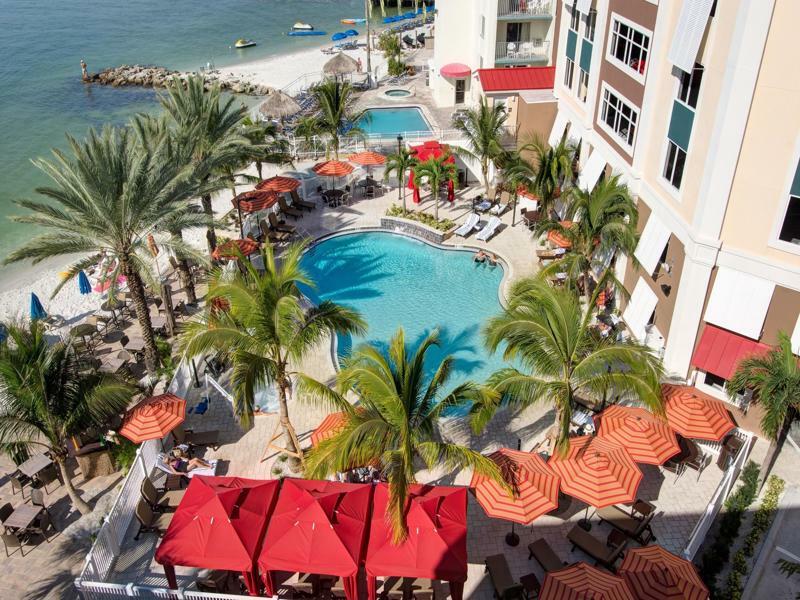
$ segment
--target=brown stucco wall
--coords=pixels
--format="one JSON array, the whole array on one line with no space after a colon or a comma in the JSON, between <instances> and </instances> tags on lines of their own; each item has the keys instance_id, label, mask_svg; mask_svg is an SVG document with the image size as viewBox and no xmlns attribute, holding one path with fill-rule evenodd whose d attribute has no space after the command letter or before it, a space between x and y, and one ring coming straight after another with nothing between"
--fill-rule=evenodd
<instances>
[{"instance_id":1,"label":"brown stucco wall","mask_svg":"<svg viewBox=\"0 0 800 600\"><path fill-rule=\"evenodd\" d=\"M776 286L765 320L760 341L765 344L774 345L778 343L778 332L782 331L791 336L800 315L800 292L787 288Z\"/></svg>"},{"instance_id":2,"label":"brown stucco wall","mask_svg":"<svg viewBox=\"0 0 800 600\"><path fill-rule=\"evenodd\" d=\"M558 48L560 29L561 16L563 11L566 10L561 2L556 1L554 4L554 10L555 14L554 18L551 49L550 65L556 65L557 61Z\"/></svg>"},{"instance_id":3,"label":"brown stucco wall","mask_svg":"<svg viewBox=\"0 0 800 600\"><path fill-rule=\"evenodd\" d=\"M516 122L518 146L520 146L529 140L531 136L535 135L542 139L546 140L553 126L558 109L557 101L532 103L530 105L521 99L517 98L516 105Z\"/></svg>"}]
</instances>

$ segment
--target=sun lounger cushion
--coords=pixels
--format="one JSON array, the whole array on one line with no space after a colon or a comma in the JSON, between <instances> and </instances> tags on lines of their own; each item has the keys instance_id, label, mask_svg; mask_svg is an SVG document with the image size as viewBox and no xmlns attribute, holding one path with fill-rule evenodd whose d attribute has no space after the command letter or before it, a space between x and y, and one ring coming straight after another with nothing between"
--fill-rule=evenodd
<instances>
[{"instance_id":1,"label":"sun lounger cushion","mask_svg":"<svg viewBox=\"0 0 800 600\"><path fill-rule=\"evenodd\" d=\"M472 213L468 217L464 224L461 225L455 232L456 235L463 237L467 235L475 229L480 221L480 217L476 214Z\"/></svg>"},{"instance_id":2,"label":"sun lounger cushion","mask_svg":"<svg viewBox=\"0 0 800 600\"><path fill-rule=\"evenodd\" d=\"M564 567L565 563L561 561L544 538L541 538L528 545L530 556L534 558L546 572L555 571Z\"/></svg>"},{"instance_id":3,"label":"sun lounger cushion","mask_svg":"<svg viewBox=\"0 0 800 600\"><path fill-rule=\"evenodd\" d=\"M211 466L207 468L198 468L186 473L180 473L185 476L191 478L196 475L212 476L215 475L218 463L218 459L212 459L207 461ZM159 453L157 459L155 466L158 469L170 475L174 474L168 467L165 462L166 456L164 453Z\"/></svg>"},{"instance_id":4,"label":"sun lounger cushion","mask_svg":"<svg viewBox=\"0 0 800 600\"><path fill-rule=\"evenodd\" d=\"M476 237L477 239L482 241L486 241L492 237L501 223L501 220L497 217L492 217L487 224L479 233Z\"/></svg>"},{"instance_id":5,"label":"sun lounger cushion","mask_svg":"<svg viewBox=\"0 0 800 600\"><path fill-rule=\"evenodd\" d=\"M579 526L575 525L568 534L568 540L575 546L593 558L596 562L613 569L614 563L624 549L625 543L610 549L606 546L605 542L595 537Z\"/></svg>"},{"instance_id":6,"label":"sun lounger cushion","mask_svg":"<svg viewBox=\"0 0 800 600\"><path fill-rule=\"evenodd\" d=\"M609 506L597 510L597 515L601 520L607 522L615 528L628 535L634 536L639 534L644 523L644 520L637 519L633 517L627 512L616 506Z\"/></svg>"}]
</instances>

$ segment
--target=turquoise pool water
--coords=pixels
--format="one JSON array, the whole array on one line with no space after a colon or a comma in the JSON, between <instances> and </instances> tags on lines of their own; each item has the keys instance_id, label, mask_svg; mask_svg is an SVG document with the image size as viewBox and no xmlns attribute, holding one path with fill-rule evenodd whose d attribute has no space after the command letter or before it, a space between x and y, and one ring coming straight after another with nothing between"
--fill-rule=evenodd
<instances>
[{"instance_id":1,"label":"turquoise pool water","mask_svg":"<svg viewBox=\"0 0 800 600\"><path fill-rule=\"evenodd\" d=\"M328 299L358 309L370 325L366 335L355 339L339 339L338 350L340 357L348 354L353 346L366 342L375 344L385 350L389 340L400 325L405 329L407 345L414 347L433 329L439 327L442 346L429 350L427 367L430 373L445 355L454 354L455 362L447 390L466 380L482 382L503 365L502 357L488 354L483 344L481 329L486 319L502 310L497 295L503 275L502 268L474 264L471 252L439 249L411 238L386 232L366 232L342 235L321 242L308 251L302 260L302 266L316 283L317 289L306 292L313 301Z\"/></svg>"},{"instance_id":2,"label":"turquoise pool water","mask_svg":"<svg viewBox=\"0 0 800 600\"><path fill-rule=\"evenodd\" d=\"M391 137L408 132L431 132L430 126L424 117L420 109L415 107L402 107L400 108L381 108L369 109L358 124L368 135L380 135Z\"/></svg>"}]
</instances>

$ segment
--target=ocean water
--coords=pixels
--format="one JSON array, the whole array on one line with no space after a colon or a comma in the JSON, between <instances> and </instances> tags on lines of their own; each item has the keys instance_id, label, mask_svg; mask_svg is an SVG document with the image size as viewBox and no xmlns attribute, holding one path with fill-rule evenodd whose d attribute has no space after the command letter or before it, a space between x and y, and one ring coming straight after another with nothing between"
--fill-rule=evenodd
<instances>
[{"instance_id":1,"label":"ocean water","mask_svg":"<svg viewBox=\"0 0 800 600\"><path fill-rule=\"evenodd\" d=\"M12 224L7 217L20 211L11 200L34 196L34 187L48 183L29 159L49 155L51 147L65 147L65 132L82 137L89 126L99 127L108 122L121 124L137 112L153 111L156 107L154 91L132 88L120 89L86 86L80 82L80 59L87 61L90 72L125 63L156 64L175 69L197 69L210 62L218 67L329 43L329 36L315 38L289 37L285 35L295 21L305 21L330 33L349 27L338 24L341 18L363 16L364 0L132 0L104 2L85 0L60 0L54 2L27 0L0 0L0 259L36 231L31 227ZM238 37L253 38L260 45L244 50L230 48Z\"/></svg>"},{"instance_id":2,"label":"ocean water","mask_svg":"<svg viewBox=\"0 0 800 600\"><path fill-rule=\"evenodd\" d=\"M439 329L441 346L428 351L426 367L430 375L445 355L454 355L455 362L447 390L467 380L482 382L505 364L499 354L489 354L484 345L481 329L487 319L501 311L498 293L504 269L474 263L471 252L439 249L407 237L386 232L365 232L333 237L316 245L303 256L302 266L316 284L316 288L306 292L313 301L330 300L357 309L367 321L369 328L365 336L339 339L338 350L340 357L348 355L353 347L368 342L384 349L399 326L404 327L407 346L415 347L434 327Z\"/></svg>"}]
</instances>

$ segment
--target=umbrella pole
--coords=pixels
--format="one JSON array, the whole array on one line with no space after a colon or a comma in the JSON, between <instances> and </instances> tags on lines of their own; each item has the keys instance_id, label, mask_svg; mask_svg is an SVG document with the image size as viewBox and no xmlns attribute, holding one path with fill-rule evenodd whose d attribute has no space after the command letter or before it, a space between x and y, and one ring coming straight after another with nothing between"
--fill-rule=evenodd
<instances>
[{"instance_id":1,"label":"umbrella pole","mask_svg":"<svg viewBox=\"0 0 800 600\"><path fill-rule=\"evenodd\" d=\"M591 522L589 520L588 515L589 505L587 504L584 518L580 519L577 524L583 529L587 532L591 530L592 526Z\"/></svg>"},{"instance_id":2,"label":"umbrella pole","mask_svg":"<svg viewBox=\"0 0 800 600\"><path fill-rule=\"evenodd\" d=\"M515 547L519 544L520 540L519 535L515 531L515 524L513 521L512 524L511 531L505 536L505 540L506 544L510 546Z\"/></svg>"}]
</instances>

